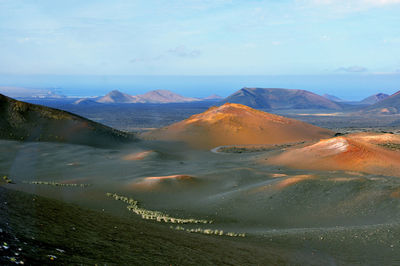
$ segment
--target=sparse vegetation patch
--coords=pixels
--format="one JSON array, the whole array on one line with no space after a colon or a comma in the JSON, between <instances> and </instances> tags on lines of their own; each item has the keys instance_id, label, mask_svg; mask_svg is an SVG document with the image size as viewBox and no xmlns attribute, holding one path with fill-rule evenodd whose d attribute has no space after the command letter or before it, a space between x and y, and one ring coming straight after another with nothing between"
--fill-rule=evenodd
<instances>
[{"instance_id":1,"label":"sparse vegetation patch","mask_svg":"<svg viewBox=\"0 0 400 266\"><path fill-rule=\"evenodd\" d=\"M400 150L400 144L396 143L384 143L382 144L378 144L378 145L383 147L384 148L392 150Z\"/></svg>"}]
</instances>

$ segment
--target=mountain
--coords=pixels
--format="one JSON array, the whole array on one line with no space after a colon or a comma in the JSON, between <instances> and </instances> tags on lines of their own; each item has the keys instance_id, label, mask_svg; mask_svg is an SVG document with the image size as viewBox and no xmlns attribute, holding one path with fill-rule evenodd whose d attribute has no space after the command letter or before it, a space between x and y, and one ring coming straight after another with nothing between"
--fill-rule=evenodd
<instances>
[{"instance_id":1,"label":"mountain","mask_svg":"<svg viewBox=\"0 0 400 266\"><path fill-rule=\"evenodd\" d=\"M101 103L134 103L138 102L136 97L123 93L117 90L114 90L96 100L96 102Z\"/></svg>"},{"instance_id":2,"label":"mountain","mask_svg":"<svg viewBox=\"0 0 400 266\"><path fill-rule=\"evenodd\" d=\"M373 95L366 98L359 102L362 104L364 104L371 105L381 101L389 97L389 95L387 94L382 93L378 93L378 94Z\"/></svg>"},{"instance_id":3,"label":"mountain","mask_svg":"<svg viewBox=\"0 0 400 266\"><path fill-rule=\"evenodd\" d=\"M327 94L323 94L322 96L327 99L334 102L345 102L347 101L340 98L333 95Z\"/></svg>"},{"instance_id":4,"label":"mountain","mask_svg":"<svg viewBox=\"0 0 400 266\"><path fill-rule=\"evenodd\" d=\"M65 111L19 101L0 94L0 139L8 139L34 141L48 141L63 142L81 144L96 146L108 146L114 144L126 142L133 140L133 136L92 121Z\"/></svg>"},{"instance_id":5,"label":"mountain","mask_svg":"<svg viewBox=\"0 0 400 266\"><path fill-rule=\"evenodd\" d=\"M387 146L392 146L397 147L400 143L400 136L392 134L364 133L355 134L343 136L322 140L315 144L300 148L288 150L275 157L269 158L268 163L287 166L298 169L325 170L333 171L333 170L356 171L373 174L395 176L400 176L400 152L384 148Z\"/></svg>"},{"instance_id":6,"label":"mountain","mask_svg":"<svg viewBox=\"0 0 400 266\"><path fill-rule=\"evenodd\" d=\"M218 101L223 99L224 98L216 94L213 94L207 97L201 99L203 100L208 101Z\"/></svg>"},{"instance_id":7,"label":"mountain","mask_svg":"<svg viewBox=\"0 0 400 266\"><path fill-rule=\"evenodd\" d=\"M191 102L198 101L200 100L195 98L185 97L167 90L154 90L141 95L133 96L140 100L140 102L151 103L176 103Z\"/></svg>"},{"instance_id":8,"label":"mountain","mask_svg":"<svg viewBox=\"0 0 400 266\"><path fill-rule=\"evenodd\" d=\"M224 99L221 103L237 103L246 105L255 108L261 108L273 110L276 109L333 109L337 110L342 109L340 105L321 96L305 90L266 88L243 88Z\"/></svg>"},{"instance_id":9,"label":"mountain","mask_svg":"<svg viewBox=\"0 0 400 266\"><path fill-rule=\"evenodd\" d=\"M219 107L212 107L200 114L194 115L187 119L163 128L144 133L142 136L147 139L158 140L179 141L183 141L196 148L206 149L223 145L246 144L277 144L325 138L333 136L333 132L329 130L317 127L303 122L256 110L244 105L227 103Z\"/></svg>"},{"instance_id":10,"label":"mountain","mask_svg":"<svg viewBox=\"0 0 400 266\"><path fill-rule=\"evenodd\" d=\"M400 112L400 90L392 95L380 101L361 110L362 113L384 114L396 114Z\"/></svg>"}]
</instances>

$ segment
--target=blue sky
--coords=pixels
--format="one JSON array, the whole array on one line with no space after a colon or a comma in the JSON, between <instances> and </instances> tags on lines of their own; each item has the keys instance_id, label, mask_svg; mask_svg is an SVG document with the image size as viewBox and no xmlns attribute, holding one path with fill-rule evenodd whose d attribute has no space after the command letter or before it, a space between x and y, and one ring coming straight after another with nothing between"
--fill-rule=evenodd
<instances>
[{"instance_id":1,"label":"blue sky","mask_svg":"<svg viewBox=\"0 0 400 266\"><path fill-rule=\"evenodd\" d=\"M335 82L334 75L360 75L368 78L385 75L394 81L382 89L394 90L400 74L400 0L272 0L268 1L254 0L241 1L229 0L194 0L180 1L170 0L148 1L120 0L107 1L77 0L60 1L38 0L34 1L12 0L0 0L0 75L95 75L99 76L116 75L196 75L281 75L298 76L311 75L332 76L329 82ZM65 87L65 82L60 82L53 85ZM298 87L307 85L293 84Z\"/></svg>"}]
</instances>

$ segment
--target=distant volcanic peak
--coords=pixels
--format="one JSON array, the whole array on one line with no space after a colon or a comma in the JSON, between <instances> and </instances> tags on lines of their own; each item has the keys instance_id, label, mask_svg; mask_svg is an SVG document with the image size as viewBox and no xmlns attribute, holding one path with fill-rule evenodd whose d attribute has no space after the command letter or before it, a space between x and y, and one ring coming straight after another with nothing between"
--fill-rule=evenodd
<instances>
[{"instance_id":1,"label":"distant volcanic peak","mask_svg":"<svg viewBox=\"0 0 400 266\"><path fill-rule=\"evenodd\" d=\"M216 94L213 94L211 95L202 99L206 100L219 100L224 98Z\"/></svg>"},{"instance_id":2,"label":"distant volcanic peak","mask_svg":"<svg viewBox=\"0 0 400 266\"><path fill-rule=\"evenodd\" d=\"M153 90L142 95L138 95L137 97L142 100L151 103L175 103L188 102L199 101L199 99L187 97L182 96L173 92L166 90Z\"/></svg>"},{"instance_id":3,"label":"distant volcanic peak","mask_svg":"<svg viewBox=\"0 0 400 266\"><path fill-rule=\"evenodd\" d=\"M130 103L135 101L135 97L121 92L117 90L113 90L104 96L98 99L97 102L104 103Z\"/></svg>"}]
</instances>

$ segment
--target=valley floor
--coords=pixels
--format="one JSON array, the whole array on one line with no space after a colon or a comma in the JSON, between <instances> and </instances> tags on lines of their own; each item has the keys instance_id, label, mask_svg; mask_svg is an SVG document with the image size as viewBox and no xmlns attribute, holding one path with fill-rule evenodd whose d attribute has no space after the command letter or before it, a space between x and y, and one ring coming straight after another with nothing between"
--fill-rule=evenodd
<instances>
[{"instance_id":1,"label":"valley floor","mask_svg":"<svg viewBox=\"0 0 400 266\"><path fill-rule=\"evenodd\" d=\"M15 141L0 141L0 174L9 177L11 184L2 179L0 189L1 265L22 261L26 264L45 264L55 261L61 264L111 264L236 265L350 265L357 264L380 265L400 263L400 197L400 181L398 177L374 175L359 172L295 170L261 163L268 157L281 152L286 146L238 150L226 149L218 153L191 150L176 144L146 142L121 149L100 149L78 145L50 143L26 143ZM211 225L181 225L186 229L207 228L229 232L247 233L245 237L236 237L191 233L175 229L179 225L147 220L127 210L127 203L106 196L107 191L136 199L144 210L160 211L174 217L213 220Z\"/></svg>"}]
</instances>

